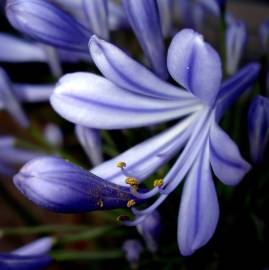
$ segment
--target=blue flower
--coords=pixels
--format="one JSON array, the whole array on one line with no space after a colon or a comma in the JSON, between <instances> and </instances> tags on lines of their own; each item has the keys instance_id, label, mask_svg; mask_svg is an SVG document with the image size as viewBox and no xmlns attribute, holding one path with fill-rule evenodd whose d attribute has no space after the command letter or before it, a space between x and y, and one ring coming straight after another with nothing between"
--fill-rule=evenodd
<instances>
[{"instance_id":1,"label":"blue flower","mask_svg":"<svg viewBox=\"0 0 269 270\"><path fill-rule=\"evenodd\" d=\"M253 163L258 163L262 161L269 139L269 99L265 97L260 96L256 96L252 101L248 113L248 132L250 148L250 152Z\"/></svg>"},{"instance_id":2,"label":"blue flower","mask_svg":"<svg viewBox=\"0 0 269 270\"><path fill-rule=\"evenodd\" d=\"M238 20L234 20L236 21L230 23L227 28L225 41L226 43L226 69L229 75L230 75L234 74L237 70L245 48L247 39L247 35L246 28L243 22L242 22Z\"/></svg>"},{"instance_id":3,"label":"blue flower","mask_svg":"<svg viewBox=\"0 0 269 270\"><path fill-rule=\"evenodd\" d=\"M129 262L132 269L137 269L137 267L138 267L141 254L143 252L143 248L140 242L140 241L133 239L129 239L131 240L127 240L123 243L123 247L122 248L126 258L128 262Z\"/></svg>"},{"instance_id":4,"label":"blue flower","mask_svg":"<svg viewBox=\"0 0 269 270\"><path fill-rule=\"evenodd\" d=\"M4 70L0 66L0 109L6 109L14 118L21 126L25 128L29 126L29 122L27 117L22 108L20 102L34 102L47 101L53 90L53 85L38 85L22 84L18 84L11 82L8 76Z\"/></svg>"},{"instance_id":5,"label":"blue flower","mask_svg":"<svg viewBox=\"0 0 269 270\"><path fill-rule=\"evenodd\" d=\"M3 270L40 270L45 268L52 262L52 258L48 254L52 247L54 243L54 239L51 237L44 237L22 247L12 252L8 253L0 253L0 269Z\"/></svg>"},{"instance_id":6,"label":"blue flower","mask_svg":"<svg viewBox=\"0 0 269 270\"><path fill-rule=\"evenodd\" d=\"M118 208L127 208L144 201L133 196L128 188L108 182L77 166L62 159L54 157L41 157L32 160L25 165L23 167L18 174L14 176L14 182L17 188L29 199L38 205L51 211L57 212L70 213L87 212L97 210L104 210Z\"/></svg>"},{"instance_id":7,"label":"blue flower","mask_svg":"<svg viewBox=\"0 0 269 270\"><path fill-rule=\"evenodd\" d=\"M168 50L167 66L171 75L184 89L172 85L162 80L138 63L133 60L117 47L94 36L89 43L90 51L94 62L106 78L93 74L80 72L64 76L59 82L51 98L51 104L56 111L66 119L77 124L92 128L107 129L115 129L141 127L181 118L177 124L157 135L137 145L111 160L104 163L93 169L93 173L111 182L126 185L122 172L136 179L141 182L155 172L181 150L181 154L171 169L162 181L157 181L155 187L147 193L135 192L136 197L145 199L160 194L153 204L144 210L139 210L132 208L137 220L126 222L127 225L137 225L156 209L179 184L186 178L181 200L178 223L178 241L180 250L183 255L189 255L209 241L215 230L219 215L218 201L212 178L211 167L216 176L227 185L236 185L250 168L249 164L242 158L236 145L223 130L219 127L218 122L225 111L243 91L253 84L259 71L259 65L253 63L240 70L237 74L221 84L221 63L218 55L214 49L204 41L201 35L189 29L185 29L174 37ZM120 171L115 168L115 162L124 161L128 166Z\"/></svg>"}]
</instances>

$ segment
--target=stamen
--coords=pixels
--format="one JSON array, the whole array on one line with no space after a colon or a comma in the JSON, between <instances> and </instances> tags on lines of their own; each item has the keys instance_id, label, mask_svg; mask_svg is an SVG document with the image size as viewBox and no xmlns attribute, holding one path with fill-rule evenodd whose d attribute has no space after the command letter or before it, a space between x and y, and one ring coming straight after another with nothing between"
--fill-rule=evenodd
<instances>
[{"instance_id":1,"label":"stamen","mask_svg":"<svg viewBox=\"0 0 269 270\"><path fill-rule=\"evenodd\" d=\"M135 200L132 199L127 202L127 207L130 208L136 204Z\"/></svg>"},{"instance_id":2,"label":"stamen","mask_svg":"<svg viewBox=\"0 0 269 270\"><path fill-rule=\"evenodd\" d=\"M153 184L155 188L156 187L161 187L163 185L164 181L163 179L156 179Z\"/></svg>"},{"instance_id":3,"label":"stamen","mask_svg":"<svg viewBox=\"0 0 269 270\"><path fill-rule=\"evenodd\" d=\"M138 186L139 183L137 179L132 177L128 177L125 179L125 183L130 185L131 186Z\"/></svg>"},{"instance_id":4,"label":"stamen","mask_svg":"<svg viewBox=\"0 0 269 270\"><path fill-rule=\"evenodd\" d=\"M116 165L117 167L123 169L125 166L126 168L126 163L124 162L118 162Z\"/></svg>"}]
</instances>

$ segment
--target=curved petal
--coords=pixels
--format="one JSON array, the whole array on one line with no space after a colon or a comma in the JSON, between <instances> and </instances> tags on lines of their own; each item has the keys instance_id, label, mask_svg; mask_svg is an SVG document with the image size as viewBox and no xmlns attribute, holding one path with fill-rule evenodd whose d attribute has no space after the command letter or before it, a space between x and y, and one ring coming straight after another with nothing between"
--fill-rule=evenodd
<instances>
[{"instance_id":1,"label":"curved petal","mask_svg":"<svg viewBox=\"0 0 269 270\"><path fill-rule=\"evenodd\" d=\"M79 23L70 15L50 2L41 0L8 0L6 4L6 13L9 20L13 27L25 34L29 35L32 38L50 45L70 50L86 52L87 54L87 44L91 34L86 28Z\"/></svg>"},{"instance_id":2,"label":"curved petal","mask_svg":"<svg viewBox=\"0 0 269 270\"><path fill-rule=\"evenodd\" d=\"M168 69L171 75L176 81L205 102L211 105L214 101L218 93L220 86L222 74L220 58L215 50L208 44L204 41L202 36L190 29L185 29L175 35L168 50L168 56L167 61Z\"/></svg>"},{"instance_id":3,"label":"curved petal","mask_svg":"<svg viewBox=\"0 0 269 270\"><path fill-rule=\"evenodd\" d=\"M189 174L183 189L179 212L178 219L178 242L180 251L182 255L186 256L190 255L208 242L214 233L216 228L219 216L219 209L217 196L211 174L209 159L209 147L208 143L203 151L200 154Z\"/></svg>"},{"instance_id":4,"label":"curved petal","mask_svg":"<svg viewBox=\"0 0 269 270\"><path fill-rule=\"evenodd\" d=\"M51 249L55 241L53 237L43 237L19 248L10 253L13 254L23 256L37 256L48 253Z\"/></svg>"},{"instance_id":5,"label":"curved petal","mask_svg":"<svg viewBox=\"0 0 269 270\"><path fill-rule=\"evenodd\" d=\"M134 32L142 47L144 52L151 64L154 70L160 77L165 78L167 77L167 69L165 63L165 48L162 33L158 8L157 4L155 0L121 0L127 17Z\"/></svg>"},{"instance_id":6,"label":"curved petal","mask_svg":"<svg viewBox=\"0 0 269 270\"><path fill-rule=\"evenodd\" d=\"M3 106L22 127L25 128L29 126L29 122L25 114L16 97L13 92L12 85L5 71L1 68L0 69L0 100L2 101L3 105Z\"/></svg>"},{"instance_id":7,"label":"curved petal","mask_svg":"<svg viewBox=\"0 0 269 270\"><path fill-rule=\"evenodd\" d=\"M176 87L160 79L154 74L142 65L135 61L120 49L110 43L93 36L89 43L89 47L92 59L104 76L119 86L133 92L158 98L170 99L181 98L191 98L191 95L182 89Z\"/></svg>"},{"instance_id":8,"label":"curved petal","mask_svg":"<svg viewBox=\"0 0 269 270\"><path fill-rule=\"evenodd\" d=\"M80 72L67 75L60 80L54 92L51 97L51 103L54 109L63 117L68 120L77 124L92 128L101 129L115 129L139 127L174 119L184 116L199 109L202 106L194 100L163 100L135 94L117 86L104 78L90 73L84 73Z\"/></svg>"},{"instance_id":9,"label":"curved petal","mask_svg":"<svg viewBox=\"0 0 269 270\"><path fill-rule=\"evenodd\" d=\"M29 161L13 179L16 186L26 197L38 205L51 211L69 213L87 212L97 210L105 210L119 208L126 208L129 200L135 200L137 204L144 201L135 198L131 193L129 188L124 187L110 183L79 167L62 159L54 157L42 157Z\"/></svg>"},{"instance_id":10,"label":"curved petal","mask_svg":"<svg viewBox=\"0 0 269 270\"><path fill-rule=\"evenodd\" d=\"M247 172L250 170L250 166L242 157L237 146L229 137L218 125L219 124L215 123L211 125L210 136L210 160L212 168L216 176L224 183L228 185L235 185L239 183Z\"/></svg>"},{"instance_id":11,"label":"curved petal","mask_svg":"<svg viewBox=\"0 0 269 270\"><path fill-rule=\"evenodd\" d=\"M89 24L89 27L93 33L104 39L109 39L108 20L108 1L106 0L90 0L92 1L86 0L82 0L83 10L85 14Z\"/></svg>"},{"instance_id":12,"label":"curved petal","mask_svg":"<svg viewBox=\"0 0 269 270\"><path fill-rule=\"evenodd\" d=\"M43 269L47 267L52 261L51 257L47 255L35 256L22 256L11 254L0 254L0 269L3 270L19 270L17 269L24 270L32 270Z\"/></svg>"},{"instance_id":13,"label":"curved petal","mask_svg":"<svg viewBox=\"0 0 269 270\"><path fill-rule=\"evenodd\" d=\"M99 130L95 129L87 128L79 125L75 125L75 132L76 136L87 155L93 166L97 166L103 162L103 158L101 140L101 135Z\"/></svg>"},{"instance_id":14,"label":"curved petal","mask_svg":"<svg viewBox=\"0 0 269 270\"><path fill-rule=\"evenodd\" d=\"M41 47L36 43L24 40L11 35L6 33L0 33L0 61L7 62L47 62L47 60L46 55Z\"/></svg>"},{"instance_id":15,"label":"curved petal","mask_svg":"<svg viewBox=\"0 0 269 270\"><path fill-rule=\"evenodd\" d=\"M246 90L253 85L256 80L260 70L260 65L256 63L252 63L247 65L243 68L239 70L236 74L227 80L222 84L221 89L217 98L217 106L216 104L217 111L216 116L217 120L220 119L223 114L232 103Z\"/></svg>"},{"instance_id":16,"label":"curved petal","mask_svg":"<svg viewBox=\"0 0 269 270\"><path fill-rule=\"evenodd\" d=\"M119 168L115 167L117 163L123 161L128 165L125 169L126 174L136 178L141 181L149 176L177 153L185 142L192 131L191 125L195 118L195 115L184 120L167 130L129 149L111 160L107 161L90 171L108 181L122 185L126 185L124 176Z\"/></svg>"},{"instance_id":17,"label":"curved petal","mask_svg":"<svg viewBox=\"0 0 269 270\"><path fill-rule=\"evenodd\" d=\"M250 151L251 157L254 163L258 163L262 161L265 151L269 141L269 99L261 96L256 96L251 103L249 108L248 115L248 134L250 146Z\"/></svg>"}]
</instances>

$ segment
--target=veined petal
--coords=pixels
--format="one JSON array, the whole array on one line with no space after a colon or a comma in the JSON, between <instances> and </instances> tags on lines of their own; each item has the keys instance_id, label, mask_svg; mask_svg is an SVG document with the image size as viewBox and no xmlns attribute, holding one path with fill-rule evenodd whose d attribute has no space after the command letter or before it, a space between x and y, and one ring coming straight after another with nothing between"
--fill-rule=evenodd
<instances>
[{"instance_id":1,"label":"veined petal","mask_svg":"<svg viewBox=\"0 0 269 270\"><path fill-rule=\"evenodd\" d=\"M185 29L176 34L173 39L168 50L168 54L167 63L169 72L174 79L188 90L208 104L210 105L214 102L219 90L222 74L220 58L215 50L208 44L204 41L202 36L190 29Z\"/></svg>"},{"instance_id":2,"label":"veined petal","mask_svg":"<svg viewBox=\"0 0 269 270\"><path fill-rule=\"evenodd\" d=\"M106 41L102 40L95 36L90 39L89 47L92 58L95 63L104 76L119 86L133 92L153 97L166 99L187 98L191 98L191 95L182 89L179 88L167 83L160 79L154 74L142 65L135 61L119 48Z\"/></svg>"},{"instance_id":3,"label":"veined petal","mask_svg":"<svg viewBox=\"0 0 269 270\"><path fill-rule=\"evenodd\" d=\"M269 99L261 96L256 96L251 103L248 113L248 133L250 148L251 157L254 163L258 163L262 161L269 139Z\"/></svg>"},{"instance_id":4,"label":"veined petal","mask_svg":"<svg viewBox=\"0 0 269 270\"><path fill-rule=\"evenodd\" d=\"M242 157L237 146L229 137L218 125L215 121L211 126L210 133L210 160L212 168L216 176L224 183L228 185L235 185L239 183L247 172L250 170L250 166Z\"/></svg>"},{"instance_id":5,"label":"veined petal","mask_svg":"<svg viewBox=\"0 0 269 270\"><path fill-rule=\"evenodd\" d=\"M6 14L11 24L18 30L39 41L58 47L70 50L80 51L87 53L87 44L91 34L86 28L79 23L70 15L50 2L41 0L8 0L6 4Z\"/></svg>"},{"instance_id":6,"label":"veined petal","mask_svg":"<svg viewBox=\"0 0 269 270\"><path fill-rule=\"evenodd\" d=\"M217 100L217 106L216 104L217 111L216 116L217 120L220 119L223 114L232 103L246 90L253 85L256 80L259 73L260 67L260 65L256 63L252 63L247 65L241 69L233 76L227 80L222 84L221 89L218 95Z\"/></svg>"},{"instance_id":7,"label":"veined petal","mask_svg":"<svg viewBox=\"0 0 269 270\"><path fill-rule=\"evenodd\" d=\"M183 189L178 218L178 242L180 251L182 255L186 256L190 255L208 242L214 233L216 228L219 216L219 209L217 197L211 174L209 159L209 147L207 143L204 151L200 152L199 158L197 159L188 176Z\"/></svg>"},{"instance_id":8,"label":"veined petal","mask_svg":"<svg viewBox=\"0 0 269 270\"><path fill-rule=\"evenodd\" d=\"M48 253L51 249L55 241L53 237L43 237L19 248L10 253L13 254L23 256L37 256Z\"/></svg>"},{"instance_id":9,"label":"veined petal","mask_svg":"<svg viewBox=\"0 0 269 270\"><path fill-rule=\"evenodd\" d=\"M136 178L139 182L148 177L175 155L186 141L192 130L191 125L196 116L192 116L184 120L167 130L129 149L118 156L110 160L103 163L92 170L91 172L107 180L121 185L126 185L125 178L120 169L116 167L116 163L123 161L128 165L125 169L126 174Z\"/></svg>"},{"instance_id":10,"label":"veined petal","mask_svg":"<svg viewBox=\"0 0 269 270\"><path fill-rule=\"evenodd\" d=\"M87 128L76 124L75 129L76 136L87 155L93 166L97 166L103 162L103 158L101 140L101 135L99 130L95 129Z\"/></svg>"},{"instance_id":11,"label":"veined petal","mask_svg":"<svg viewBox=\"0 0 269 270\"><path fill-rule=\"evenodd\" d=\"M2 100L3 106L16 120L23 128L26 128L29 124L29 122L18 101L17 100L16 96L14 95L12 87L12 83L10 82L8 77L5 71L1 68L0 69L0 100Z\"/></svg>"},{"instance_id":12,"label":"veined petal","mask_svg":"<svg viewBox=\"0 0 269 270\"><path fill-rule=\"evenodd\" d=\"M54 92L51 97L51 103L53 107L61 116L70 121L77 124L92 128L101 129L115 129L139 127L179 118L197 110L202 106L194 100L164 100L135 94L115 85L103 77L88 73L79 72L64 76L59 82Z\"/></svg>"},{"instance_id":13,"label":"veined petal","mask_svg":"<svg viewBox=\"0 0 269 270\"><path fill-rule=\"evenodd\" d=\"M246 28L243 22L242 22L238 20L233 23L229 24L228 28L226 32L226 36L225 40L226 42L226 59L227 69L228 73L232 75L233 74L237 71L246 43L247 39L247 35Z\"/></svg>"},{"instance_id":14,"label":"veined petal","mask_svg":"<svg viewBox=\"0 0 269 270\"><path fill-rule=\"evenodd\" d=\"M108 0L82 0L83 10L89 23L89 27L93 33L104 39L109 39L108 18Z\"/></svg>"},{"instance_id":15,"label":"veined petal","mask_svg":"<svg viewBox=\"0 0 269 270\"><path fill-rule=\"evenodd\" d=\"M51 157L42 157L33 160L26 164L14 178L14 182L17 188L29 199L38 205L51 211L67 213L87 212L97 210L105 210L117 208L126 208L129 200L135 200L137 204L143 202L135 198L131 193L129 188L124 187L110 183L81 168L62 159Z\"/></svg>"},{"instance_id":16,"label":"veined petal","mask_svg":"<svg viewBox=\"0 0 269 270\"><path fill-rule=\"evenodd\" d=\"M52 261L51 257L47 255L33 256L23 256L11 254L2 254L4 253L0 254L0 269L3 270L41 270L46 268Z\"/></svg>"},{"instance_id":17,"label":"veined petal","mask_svg":"<svg viewBox=\"0 0 269 270\"><path fill-rule=\"evenodd\" d=\"M6 33L0 33L0 61L7 62L47 62L47 59L45 54L42 48L36 43L28 41L21 39Z\"/></svg>"},{"instance_id":18,"label":"veined petal","mask_svg":"<svg viewBox=\"0 0 269 270\"><path fill-rule=\"evenodd\" d=\"M52 93L55 86L56 85L49 84L39 85L23 84L13 83L13 86L14 92L19 101L24 102L39 102L48 101Z\"/></svg>"},{"instance_id":19,"label":"veined petal","mask_svg":"<svg viewBox=\"0 0 269 270\"><path fill-rule=\"evenodd\" d=\"M167 71L165 63L165 48L162 33L159 14L158 8L157 4L155 0L122 0L122 4L123 4L126 15L135 34L141 45L145 54L150 62L154 70L160 77L165 78L168 76Z\"/></svg>"}]
</instances>

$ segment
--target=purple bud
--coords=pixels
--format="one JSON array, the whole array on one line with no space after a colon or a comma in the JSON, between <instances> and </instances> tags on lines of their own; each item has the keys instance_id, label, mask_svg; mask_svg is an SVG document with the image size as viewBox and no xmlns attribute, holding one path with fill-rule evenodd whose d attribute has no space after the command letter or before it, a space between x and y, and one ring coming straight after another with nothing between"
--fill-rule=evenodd
<instances>
[{"instance_id":1,"label":"purple bud","mask_svg":"<svg viewBox=\"0 0 269 270\"><path fill-rule=\"evenodd\" d=\"M261 96L256 96L253 100L250 106L248 113L248 131L250 147L250 152L253 163L258 163L262 161L266 148L268 144L269 136L269 99Z\"/></svg>"},{"instance_id":2,"label":"purple bud","mask_svg":"<svg viewBox=\"0 0 269 270\"><path fill-rule=\"evenodd\" d=\"M159 245L159 241L161 230L161 218L159 212L155 211L150 215L145 218L137 227L138 232L142 235L146 243L149 250L154 253L157 251Z\"/></svg>"},{"instance_id":3,"label":"purple bud","mask_svg":"<svg viewBox=\"0 0 269 270\"><path fill-rule=\"evenodd\" d=\"M54 157L41 157L33 160L27 163L14 178L14 182L16 186L25 196L36 204L51 211L67 213L86 212L97 210L103 210L128 207L132 200L132 205L143 202L136 199L131 193L130 189L126 187L117 185L104 180L84 169L62 159Z\"/></svg>"},{"instance_id":4,"label":"purple bud","mask_svg":"<svg viewBox=\"0 0 269 270\"><path fill-rule=\"evenodd\" d=\"M40 0L7 0L6 7L6 14L11 24L18 30L41 42L60 48L88 53L88 48L87 44L91 34L85 27L75 20L72 16L48 1Z\"/></svg>"},{"instance_id":5,"label":"purple bud","mask_svg":"<svg viewBox=\"0 0 269 270\"><path fill-rule=\"evenodd\" d=\"M139 240L126 240L124 243L122 248L125 254L125 256L128 262L129 262L132 269L137 269L139 262L140 256L143 250L143 248Z\"/></svg>"}]
</instances>

